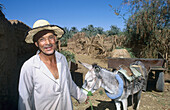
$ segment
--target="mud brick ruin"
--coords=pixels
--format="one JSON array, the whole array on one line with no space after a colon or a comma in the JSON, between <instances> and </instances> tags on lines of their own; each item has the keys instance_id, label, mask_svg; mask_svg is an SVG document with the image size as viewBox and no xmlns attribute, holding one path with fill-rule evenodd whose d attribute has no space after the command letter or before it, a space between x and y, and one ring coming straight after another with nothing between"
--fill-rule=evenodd
<instances>
[{"instance_id":1,"label":"mud brick ruin","mask_svg":"<svg viewBox=\"0 0 170 110\"><path fill-rule=\"evenodd\" d=\"M24 40L25 33L30 27L21 22L17 20L8 20L6 19L4 14L0 11L0 110L15 110L17 109L18 95L18 89L17 91L18 85L19 75L20 71L20 67L21 67L23 62L28 59L31 55L35 54L36 50L32 44L26 44L26 42Z\"/></svg>"}]
</instances>

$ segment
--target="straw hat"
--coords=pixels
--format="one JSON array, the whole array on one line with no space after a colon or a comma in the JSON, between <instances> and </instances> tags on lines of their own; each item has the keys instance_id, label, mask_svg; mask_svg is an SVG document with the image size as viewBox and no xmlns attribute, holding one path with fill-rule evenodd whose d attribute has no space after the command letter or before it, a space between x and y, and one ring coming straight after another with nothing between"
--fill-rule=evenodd
<instances>
[{"instance_id":1,"label":"straw hat","mask_svg":"<svg viewBox=\"0 0 170 110\"><path fill-rule=\"evenodd\" d=\"M40 31L45 30L53 30L54 32L57 36L57 38L61 38L64 33L64 30L60 27L56 25L50 25L50 23L48 21L44 20L37 20L34 24L32 29L31 29L26 33L26 37L25 41L28 43L34 43L33 40L34 35Z\"/></svg>"}]
</instances>

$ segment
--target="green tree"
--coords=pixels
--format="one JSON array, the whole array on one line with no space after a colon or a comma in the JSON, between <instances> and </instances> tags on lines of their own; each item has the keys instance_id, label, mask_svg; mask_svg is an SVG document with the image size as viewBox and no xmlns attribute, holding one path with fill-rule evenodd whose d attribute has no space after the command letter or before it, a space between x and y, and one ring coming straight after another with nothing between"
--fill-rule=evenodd
<instances>
[{"instance_id":1,"label":"green tree","mask_svg":"<svg viewBox=\"0 0 170 110\"><path fill-rule=\"evenodd\" d=\"M73 35L78 32L79 32L77 28L75 27L71 27L70 32L72 35Z\"/></svg>"},{"instance_id":2,"label":"green tree","mask_svg":"<svg viewBox=\"0 0 170 110\"><path fill-rule=\"evenodd\" d=\"M78 32L79 32L77 28L75 27L71 27L70 31L69 28L65 27L63 28L65 32L65 33L61 39L60 38L61 44L61 46L67 46L67 40L72 37L72 36Z\"/></svg>"},{"instance_id":3,"label":"green tree","mask_svg":"<svg viewBox=\"0 0 170 110\"><path fill-rule=\"evenodd\" d=\"M88 28L87 26L89 37L90 37L94 36L96 33L96 31L93 25L88 25Z\"/></svg>"},{"instance_id":4,"label":"green tree","mask_svg":"<svg viewBox=\"0 0 170 110\"><path fill-rule=\"evenodd\" d=\"M127 39L128 37L127 43L126 41L127 46L132 47L132 49L138 58L139 57L157 57L157 55L158 51L165 55L167 54L170 26L169 18L170 14L169 7L170 1L168 0L124 0L122 4L122 5L126 5L129 7L127 11L131 13L131 15L126 22L127 22ZM118 13L117 15L122 16L124 16L124 14L122 14L120 10L115 10L115 14Z\"/></svg>"},{"instance_id":5,"label":"green tree","mask_svg":"<svg viewBox=\"0 0 170 110\"><path fill-rule=\"evenodd\" d=\"M87 32L88 29L84 27L84 28L81 29L81 32Z\"/></svg>"},{"instance_id":6,"label":"green tree","mask_svg":"<svg viewBox=\"0 0 170 110\"><path fill-rule=\"evenodd\" d=\"M104 34L105 33L103 28L101 27L95 27L96 33L99 34Z\"/></svg>"},{"instance_id":7,"label":"green tree","mask_svg":"<svg viewBox=\"0 0 170 110\"><path fill-rule=\"evenodd\" d=\"M69 29L66 27L62 28L64 29L65 33L61 39L60 38L61 44L61 46L67 46L67 40L73 36L71 35Z\"/></svg>"},{"instance_id":8,"label":"green tree","mask_svg":"<svg viewBox=\"0 0 170 110\"><path fill-rule=\"evenodd\" d=\"M119 30L121 29L116 26L112 25L110 27L111 29L107 31L107 35L109 36L114 35L118 35L121 31Z\"/></svg>"},{"instance_id":9,"label":"green tree","mask_svg":"<svg viewBox=\"0 0 170 110\"><path fill-rule=\"evenodd\" d=\"M83 28L82 27L81 32L85 32L87 37L91 37L96 35L97 33L97 32L94 26L93 25L89 25L85 28Z\"/></svg>"}]
</instances>

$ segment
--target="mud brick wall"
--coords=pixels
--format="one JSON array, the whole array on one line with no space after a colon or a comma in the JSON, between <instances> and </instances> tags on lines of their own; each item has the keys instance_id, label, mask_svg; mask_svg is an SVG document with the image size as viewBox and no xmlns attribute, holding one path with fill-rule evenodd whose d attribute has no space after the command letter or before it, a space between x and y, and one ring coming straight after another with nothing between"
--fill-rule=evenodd
<instances>
[{"instance_id":1,"label":"mud brick wall","mask_svg":"<svg viewBox=\"0 0 170 110\"><path fill-rule=\"evenodd\" d=\"M18 98L18 85L20 69L24 61L26 60L36 52L36 48L31 44L26 44L25 40L24 42L25 37L25 33L29 28L28 26L23 23L19 21L15 20L8 21L5 17L3 13L0 10L0 110L17 110Z\"/></svg>"},{"instance_id":2,"label":"mud brick wall","mask_svg":"<svg viewBox=\"0 0 170 110\"><path fill-rule=\"evenodd\" d=\"M0 13L0 46L0 109L2 110L6 109L5 110L9 108L8 105L11 99L14 95L11 93L12 89L11 91L13 85L11 81L10 81L12 78L12 73L15 67L13 66L16 65L17 65L17 58L16 60L17 54L16 43L16 39L13 34L14 33L14 29L11 25L11 24L5 17L1 11ZM12 104L11 106L13 106Z\"/></svg>"}]
</instances>

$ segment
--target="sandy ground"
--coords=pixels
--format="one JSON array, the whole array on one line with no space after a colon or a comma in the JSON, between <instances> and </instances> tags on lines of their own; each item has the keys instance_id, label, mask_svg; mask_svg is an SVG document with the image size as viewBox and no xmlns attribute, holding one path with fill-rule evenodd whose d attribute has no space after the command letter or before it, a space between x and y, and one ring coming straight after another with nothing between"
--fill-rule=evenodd
<instances>
[{"instance_id":1,"label":"sandy ground","mask_svg":"<svg viewBox=\"0 0 170 110\"><path fill-rule=\"evenodd\" d=\"M139 110L170 110L170 83L165 83L165 87L164 92L157 92L153 90L148 91L146 92L142 92L141 100L139 108ZM91 105L90 103L84 103L80 104L73 98L72 97L73 105L74 110L91 110L91 106L92 104L93 110L115 110L114 107L115 107L112 101L107 96L102 88L100 88L91 96L90 97ZM90 56L86 55L82 55L78 54L78 56L76 53L76 61L78 61L78 60L82 62L91 64L96 63L100 66L104 68L107 68L107 59L99 60L101 59L96 59ZM84 77L88 70L78 63L78 70L76 70L74 74L79 74L78 77L76 75L72 77L74 78L72 79L76 80L75 82L81 85L79 85L80 87L83 82L81 81L84 80ZM165 78L170 80L170 75L168 74ZM127 108L129 109L127 110L132 110L132 106L131 106Z\"/></svg>"}]
</instances>

